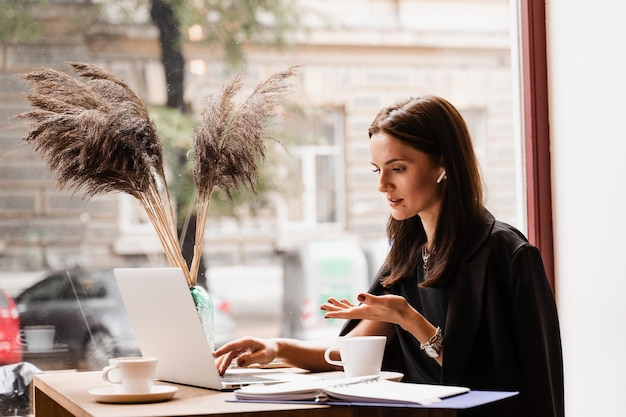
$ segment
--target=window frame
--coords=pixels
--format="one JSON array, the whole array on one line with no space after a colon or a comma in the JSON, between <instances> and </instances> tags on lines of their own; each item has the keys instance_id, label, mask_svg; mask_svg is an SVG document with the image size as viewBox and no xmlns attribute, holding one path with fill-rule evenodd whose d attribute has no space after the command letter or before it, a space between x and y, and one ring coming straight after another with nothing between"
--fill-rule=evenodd
<instances>
[{"instance_id":1,"label":"window frame","mask_svg":"<svg viewBox=\"0 0 626 417\"><path fill-rule=\"evenodd\" d=\"M554 268L553 215L552 205L549 116L548 80L547 63L546 22L545 2L541 0L519 0L522 86L523 94L523 120L522 125L524 132L527 204L528 237L530 242L540 249L548 279L554 292L556 292L555 272Z\"/></svg>"}]
</instances>

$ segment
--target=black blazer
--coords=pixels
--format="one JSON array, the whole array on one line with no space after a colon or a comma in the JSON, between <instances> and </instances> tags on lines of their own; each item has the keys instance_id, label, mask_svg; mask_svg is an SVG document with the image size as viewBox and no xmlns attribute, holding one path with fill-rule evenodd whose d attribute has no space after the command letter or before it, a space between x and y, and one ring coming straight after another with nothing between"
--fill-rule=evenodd
<instances>
[{"instance_id":1,"label":"black blazer","mask_svg":"<svg viewBox=\"0 0 626 417\"><path fill-rule=\"evenodd\" d=\"M441 384L466 386L476 390L496 390L519 391L520 395L513 400L484 409L465 412L458 415L491 416L562 417L564 413L564 396L561 340L556 306L551 288L548 282L539 250L530 244L522 234L511 226L495 220L491 213L485 212L481 230L468 254L459 266L455 276L448 285L448 304L444 340L444 360L441 375ZM403 370L402 356L421 354L418 342L412 352L402 351L398 343L390 343L385 354L385 369ZM386 291L380 285L380 273L369 291L377 295ZM358 319L347 322L341 334L347 333L357 324ZM397 332L405 331L396 325Z\"/></svg>"}]
</instances>

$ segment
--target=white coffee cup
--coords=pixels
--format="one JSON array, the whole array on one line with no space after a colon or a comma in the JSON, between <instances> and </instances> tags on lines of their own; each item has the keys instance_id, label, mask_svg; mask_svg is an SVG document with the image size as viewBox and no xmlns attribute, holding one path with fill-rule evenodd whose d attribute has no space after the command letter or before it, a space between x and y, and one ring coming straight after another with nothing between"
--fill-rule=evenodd
<instances>
[{"instance_id":1,"label":"white coffee cup","mask_svg":"<svg viewBox=\"0 0 626 417\"><path fill-rule=\"evenodd\" d=\"M152 391L158 360L153 357L122 357L118 358L113 358L109 360L109 365L102 369L102 376L103 380L115 386L116 393L125 394L144 394Z\"/></svg>"},{"instance_id":2,"label":"white coffee cup","mask_svg":"<svg viewBox=\"0 0 626 417\"><path fill-rule=\"evenodd\" d=\"M357 336L353 337L339 337L337 341L337 346L331 347L326 350L324 356L327 362L334 365L342 366L347 377L353 377L371 375L379 375L381 371L382 363L386 341L386 336ZM339 361L331 359L330 354L335 351L339 351L341 358Z\"/></svg>"},{"instance_id":3,"label":"white coffee cup","mask_svg":"<svg viewBox=\"0 0 626 417\"><path fill-rule=\"evenodd\" d=\"M51 325L38 325L36 326L25 326L20 332L20 341L25 346L28 351L43 351L52 349L54 346L55 326Z\"/></svg>"}]
</instances>

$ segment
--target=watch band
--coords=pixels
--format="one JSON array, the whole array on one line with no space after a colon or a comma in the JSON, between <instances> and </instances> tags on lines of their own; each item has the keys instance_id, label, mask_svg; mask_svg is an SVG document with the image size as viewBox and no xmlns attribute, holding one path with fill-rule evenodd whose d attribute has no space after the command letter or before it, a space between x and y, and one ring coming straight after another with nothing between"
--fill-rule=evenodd
<instances>
[{"instance_id":1,"label":"watch band","mask_svg":"<svg viewBox=\"0 0 626 417\"><path fill-rule=\"evenodd\" d=\"M425 343L420 343L420 349L424 351L429 357L434 359L438 357L440 353L442 347L443 341L443 337L441 328L437 327L434 335Z\"/></svg>"}]
</instances>

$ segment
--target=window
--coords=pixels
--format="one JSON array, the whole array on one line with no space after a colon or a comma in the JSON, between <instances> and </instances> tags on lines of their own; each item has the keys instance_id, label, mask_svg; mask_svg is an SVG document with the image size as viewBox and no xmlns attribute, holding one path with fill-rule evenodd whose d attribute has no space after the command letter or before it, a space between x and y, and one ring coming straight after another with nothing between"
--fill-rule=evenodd
<instances>
[{"instance_id":1,"label":"window","mask_svg":"<svg viewBox=\"0 0 626 417\"><path fill-rule=\"evenodd\" d=\"M293 143L288 146L288 152L284 159L287 163L282 169L283 179L287 182L289 190L286 190L286 199L281 203L285 208L279 215L279 222L286 228L341 227L344 223L345 193L343 185L343 113L335 109L318 109L309 109L299 117L286 117L284 129L287 136L293 138Z\"/></svg>"},{"instance_id":2,"label":"window","mask_svg":"<svg viewBox=\"0 0 626 417\"><path fill-rule=\"evenodd\" d=\"M211 238L228 255L256 245L260 254L272 253L272 277L255 268L253 282L266 284L256 286L254 296L239 303L235 297L245 293L245 284L236 288L241 265L227 265L216 288L227 288L219 295L241 310L240 331L247 335L268 327L247 324L250 311L280 314L280 298L263 299L263 307L257 308L252 304L260 298L258 291L270 289L273 297L280 297L282 277L273 271L281 267L276 241L284 234L309 237L301 231L315 231L322 237L329 231L349 232L365 243L382 238L388 209L372 185L366 131L378 108L409 95L435 93L447 97L463 113L472 134L488 189L489 205L498 217L528 232L529 239L541 249L550 279L553 275L548 122L546 88L544 3L537 0L458 0L455 11L437 1L377 0L365 2L376 11L375 25L368 6L347 14L355 2L305 2L329 8L331 20L316 20L311 29L314 36L298 38L298 48L278 53L253 45L249 46L245 90L260 78L291 63L302 64L295 98L303 113L284 119L285 153L275 166L280 191L271 196L277 212L263 212L272 222L236 218ZM56 192L46 165L21 141L25 128L10 117L26 109L23 84L14 74L44 66L70 72L64 61L86 60L113 70L151 105L165 101L164 77L154 33L142 27L110 26L96 28L83 38L78 29L65 37L61 32L42 41L1 43L0 78L0 231L0 284L16 295L38 277L46 276L54 269L71 267L77 258L90 267L151 266L164 264L160 242L140 205L128 195L106 195L84 204L79 193L71 199L66 191ZM188 63L203 62L203 72L190 65L185 94L189 104L199 113L207 92L216 91L229 77L221 57L205 45L194 44L185 51ZM519 76L524 93L515 96L518 82L516 52L511 53L511 15L519 15ZM88 7L89 2L50 2L50 24L59 29L57 18L73 7ZM259 229L251 236L238 236L242 229L230 225L245 222ZM48 288L37 295L49 300L54 292ZM216 262L250 258L223 256ZM346 16L345 26L333 24ZM269 332L279 332L272 323ZM45 10L36 13L45 18ZM467 18L471 13L480 19Z\"/></svg>"}]
</instances>

